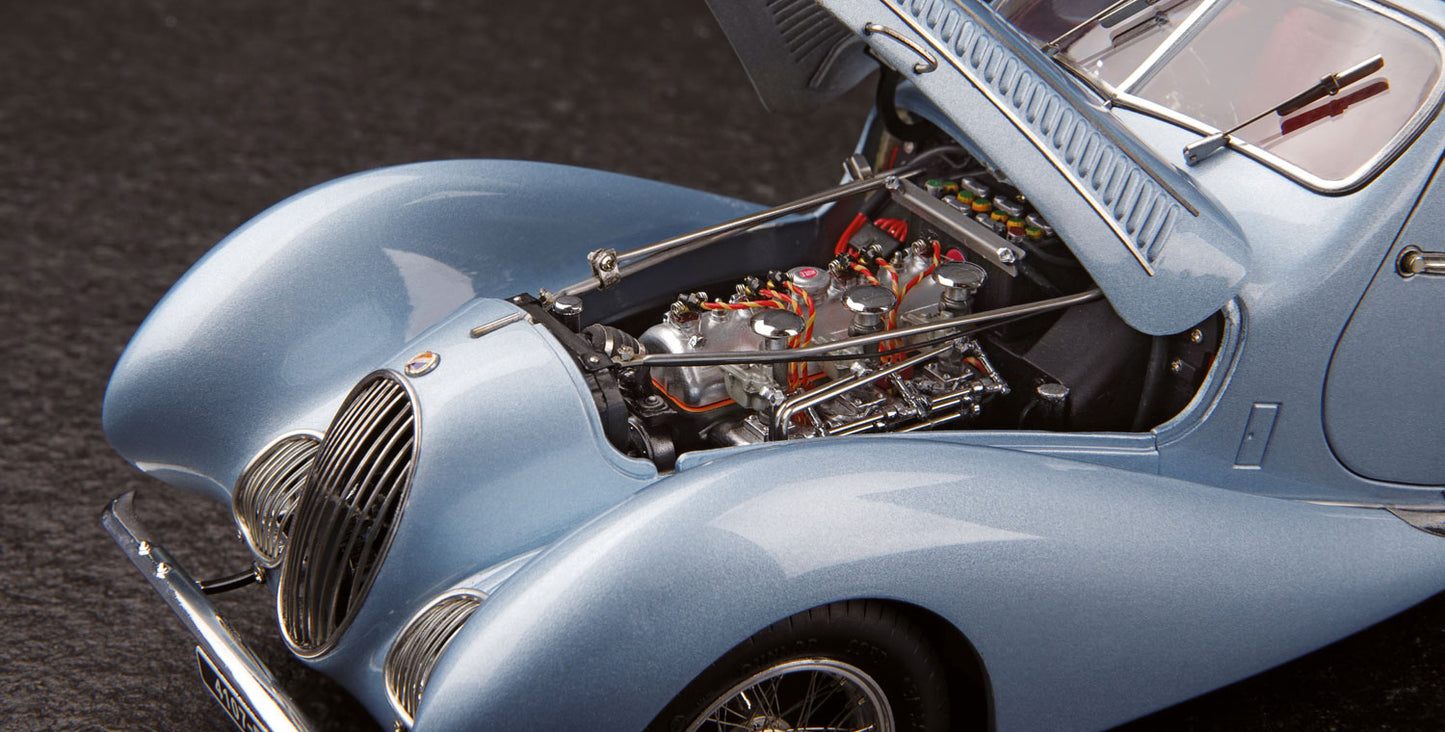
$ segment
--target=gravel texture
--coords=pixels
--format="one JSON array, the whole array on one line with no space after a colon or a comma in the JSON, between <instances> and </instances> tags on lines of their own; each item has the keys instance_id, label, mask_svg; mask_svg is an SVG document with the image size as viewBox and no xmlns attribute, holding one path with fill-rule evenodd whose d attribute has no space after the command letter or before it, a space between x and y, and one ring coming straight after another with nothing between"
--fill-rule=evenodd
<instances>
[{"instance_id":1,"label":"gravel texture","mask_svg":"<svg viewBox=\"0 0 1445 732\"><path fill-rule=\"evenodd\" d=\"M297 190L350 172L417 160L462 157L524 158L608 169L769 203L832 183L870 98L865 89L810 117L778 118L762 110L701 0L654 0L607 4L545 0L478 3L245 0L229 3L170 0L70 0L64 3L8 3L0 27L0 338L9 364L0 421L0 729L224 730L229 723L197 682L190 645L178 625L98 527L96 514L113 495L137 489L146 523L201 577L243 568L248 558L231 532L227 510L149 481L111 451L98 427L105 380L131 332L174 280L216 241L253 214ZM1445 600L1439 597L1404 615L1288 666L1146 719L1133 729L1439 729L1444 695L1438 682ZM364 728L371 722L345 694L292 660L280 642L266 594L250 590L220 599L223 611L326 730Z\"/></svg>"}]
</instances>

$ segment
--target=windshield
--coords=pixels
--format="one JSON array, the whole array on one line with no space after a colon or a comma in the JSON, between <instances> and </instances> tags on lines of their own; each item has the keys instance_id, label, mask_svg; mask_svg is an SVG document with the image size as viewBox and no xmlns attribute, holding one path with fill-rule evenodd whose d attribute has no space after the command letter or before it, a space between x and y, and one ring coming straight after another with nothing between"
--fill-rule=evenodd
<instances>
[{"instance_id":1,"label":"windshield","mask_svg":"<svg viewBox=\"0 0 1445 732\"><path fill-rule=\"evenodd\" d=\"M1339 182L1359 173L1390 148L1431 99L1440 76L1441 56L1434 40L1406 24L1363 5L1340 0L1158 0L1151 4L1138 0L1092 24L1086 22L1114 3L1109 0L1026 0L1000 6L1007 18L1041 45L1057 39L1061 55L1082 73L1115 88L1124 96L1138 98L1218 130L1229 130L1273 108L1329 76L1381 55L1384 68L1307 106L1280 114L1270 113L1230 134L1234 142L1246 142L1319 179Z\"/></svg>"}]
</instances>

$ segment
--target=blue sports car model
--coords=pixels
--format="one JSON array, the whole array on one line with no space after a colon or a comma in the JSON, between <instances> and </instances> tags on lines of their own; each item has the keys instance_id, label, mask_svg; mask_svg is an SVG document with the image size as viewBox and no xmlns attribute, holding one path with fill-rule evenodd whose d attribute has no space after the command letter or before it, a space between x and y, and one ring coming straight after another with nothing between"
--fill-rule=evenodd
<instances>
[{"instance_id":1,"label":"blue sports car model","mask_svg":"<svg viewBox=\"0 0 1445 732\"><path fill-rule=\"evenodd\" d=\"M297 658L345 685L384 727L403 729L795 730L1096 729L1118 724L1287 661L1407 608L1445 588L1445 182L1440 182L1445 6L1426 0L816 0L712 0L713 9L770 109L807 110L877 74L877 101L838 185L772 208L613 174L523 162L443 161L359 173L295 195L235 231L183 277L142 325L117 365L104 402L104 428L117 451L156 479L227 502L256 563L237 576L198 582L142 528L128 493L104 511L102 522L192 634L202 681L242 730L309 730L295 703L220 617L207 595L259 582L274 594L280 632Z\"/></svg>"}]
</instances>

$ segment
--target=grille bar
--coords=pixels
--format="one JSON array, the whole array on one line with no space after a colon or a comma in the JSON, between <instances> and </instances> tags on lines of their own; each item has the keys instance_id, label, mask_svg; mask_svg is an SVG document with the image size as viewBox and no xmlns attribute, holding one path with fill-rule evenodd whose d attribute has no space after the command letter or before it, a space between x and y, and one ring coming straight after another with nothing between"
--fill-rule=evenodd
<instances>
[{"instance_id":1,"label":"grille bar","mask_svg":"<svg viewBox=\"0 0 1445 732\"><path fill-rule=\"evenodd\" d=\"M473 591L465 591L441 597L416 615L401 632L388 652L383 665L383 674L388 698L407 726L412 724L426 685L445 648L469 617L479 608L486 598L485 594Z\"/></svg>"},{"instance_id":2,"label":"grille bar","mask_svg":"<svg viewBox=\"0 0 1445 732\"><path fill-rule=\"evenodd\" d=\"M233 516L247 543L262 565L272 567L279 565L297 503L319 447L319 439L311 434L295 434L283 437L262 451L242 473L233 496Z\"/></svg>"},{"instance_id":3,"label":"grille bar","mask_svg":"<svg viewBox=\"0 0 1445 732\"><path fill-rule=\"evenodd\" d=\"M327 433L299 501L291 545L284 562L278 598L278 614L286 640L299 655L312 658L326 652L350 623L365 598L388 547L411 478L416 448L416 424L413 401L404 384L391 372L378 372L362 380L347 399Z\"/></svg>"}]
</instances>

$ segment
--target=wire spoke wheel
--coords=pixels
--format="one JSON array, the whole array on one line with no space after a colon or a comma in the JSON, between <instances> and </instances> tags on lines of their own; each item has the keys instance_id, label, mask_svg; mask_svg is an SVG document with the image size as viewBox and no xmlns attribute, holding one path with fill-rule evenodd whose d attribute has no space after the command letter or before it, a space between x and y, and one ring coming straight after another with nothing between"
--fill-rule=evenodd
<instances>
[{"instance_id":1,"label":"wire spoke wheel","mask_svg":"<svg viewBox=\"0 0 1445 732\"><path fill-rule=\"evenodd\" d=\"M826 658L804 658L778 663L743 680L719 696L687 729L694 732L895 732L894 718L887 697L879 683L861 669L838 660Z\"/></svg>"}]
</instances>

